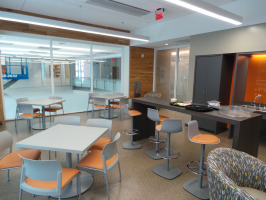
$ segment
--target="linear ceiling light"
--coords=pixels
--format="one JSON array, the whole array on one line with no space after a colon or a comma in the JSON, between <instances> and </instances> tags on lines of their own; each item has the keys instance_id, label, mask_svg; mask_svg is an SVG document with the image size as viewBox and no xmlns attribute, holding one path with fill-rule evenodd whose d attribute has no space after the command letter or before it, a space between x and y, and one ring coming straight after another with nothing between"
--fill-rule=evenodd
<instances>
[{"instance_id":1,"label":"linear ceiling light","mask_svg":"<svg viewBox=\"0 0 266 200\"><path fill-rule=\"evenodd\" d=\"M164 0L166 1L177 5L194 11L223 21L236 25L241 25L243 21L243 18L239 16L225 10L213 5L203 1L199 0Z\"/></svg>"},{"instance_id":2,"label":"linear ceiling light","mask_svg":"<svg viewBox=\"0 0 266 200\"><path fill-rule=\"evenodd\" d=\"M145 36L141 36L132 34L105 29L104 29L93 27L86 26L77 24L60 21L52 20L43 18L35 17L19 14L0 11L0 19L3 20L16 22L30 24L42 26L55 28L74 31L87 33L101 35L115 37L119 38L135 40L148 42L149 38Z\"/></svg>"}]
</instances>

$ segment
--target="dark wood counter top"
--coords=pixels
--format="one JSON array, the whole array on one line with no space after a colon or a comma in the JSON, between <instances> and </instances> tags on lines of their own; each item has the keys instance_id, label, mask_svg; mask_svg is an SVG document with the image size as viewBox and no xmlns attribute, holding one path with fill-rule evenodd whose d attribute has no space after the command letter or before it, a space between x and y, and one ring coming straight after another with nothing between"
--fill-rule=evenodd
<instances>
[{"instance_id":1,"label":"dark wood counter top","mask_svg":"<svg viewBox=\"0 0 266 200\"><path fill-rule=\"evenodd\" d=\"M257 156L258 152L259 139L260 133L260 126L262 115L258 113L253 113L251 117L243 117L239 118L222 115L216 110L208 112L200 112L188 110L182 107L174 106L170 105L170 100L162 98L154 97L145 97L141 98L134 98L132 102L133 102L133 109L139 110L143 115L133 120L133 124L134 128L139 130L143 133L135 137L134 139L137 140L149 137L149 136L154 135L154 123L147 118L147 108L151 107L152 108L161 108L179 112L194 116L216 121L230 124L232 128L233 134L233 148L242 151L246 152L254 156Z\"/></svg>"}]
</instances>

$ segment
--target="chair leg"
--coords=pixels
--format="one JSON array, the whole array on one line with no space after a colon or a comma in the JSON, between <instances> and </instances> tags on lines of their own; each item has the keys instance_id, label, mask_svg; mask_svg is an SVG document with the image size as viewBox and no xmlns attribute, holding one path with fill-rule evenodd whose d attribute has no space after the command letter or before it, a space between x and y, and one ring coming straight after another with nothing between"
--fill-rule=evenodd
<instances>
[{"instance_id":1,"label":"chair leg","mask_svg":"<svg viewBox=\"0 0 266 200\"><path fill-rule=\"evenodd\" d=\"M50 151L49 149L48 153L48 157L50 161L51 160Z\"/></svg>"},{"instance_id":2,"label":"chair leg","mask_svg":"<svg viewBox=\"0 0 266 200\"><path fill-rule=\"evenodd\" d=\"M32 123L33 119L31 119L30 122L30 133L33 134L32 127Z\"/></svg>"},{"instance_id":3,"label":"chair leg","mask_svg":"<svg viewBox=\"0 0 266 200\"><path fill-rule=\"evenodd\" d=\"M120 164L118 160L118 167L120 178L120 183L121 181L121 173Z\"/></svg>"},{"instance_id":4,"label":"chair leg","mask_svg":"<svg viewBox=\"0 0 266 200\"><path fill-rule=\"evenodd\" d=\"M94 118L94 106L93 104L92 114L92 118Z\"/></svg>"},{"instance_id":5,"label":"chair leg","mask_svg":"<svg viewBox=\"0 0 266 200\"><path fill-rule=\"evenodd\" d=\"M61 194L59 194L58 199L59 200L61 200Z\"/></svg>"},{"instance_id":6,"label":"chair leg","mask_svg":"<svg viewBox=\"0 0 266 200\"><path fill-rule=\"evenodd\" d=\"M22 198L22 189L20 187L19 194L19 200L23 199Z\"/></svg>"},{"instance_id":7,"label":"chair leg","mask_svg":"<svg viewBox=\"0 0 266 200\"><path fill-rule=\"evenodd\" d=\"M88 102L87 111L87 116L88 114L89 108L89 104Z\"/></svg>"},{"instance_id":8,"label":"chair leg","mask_svg":"<svg viewBox=\"0 0 266 200\"><path fill-rule=\"evenodd\" d=\"M107 173L105 172L106 185L108 197L108 200L110 200L109 188L108 184Z\"/></svg>"},{"instance_id":9,"label":"chair leg","mask_svg":"<svg viewBox=\"0 0 266 200\"><path fill-rule=\"evenodd\" d=\"M7 181L9 182L10 181L9 170L8 168L7 173Z\"/></svg>"},{"instance_id":10,"label":"chair leg","mask_svg":"<svg viewBox=\"0 0 266 200\"><path fill-rule=\"evenodd\" d=\"M77 154L77 165L79 162L79 154Z\"/></svg>"},{"instance_id":11,"label":"chair leg","mask_svg":"<svg viewBox=\"0 0 266 200\"><path fill-rule=\"evenodd\" d=\"M57 155L56 150L54 154L56 158Z\"/></svg>"},{"instance_id":12,"label":"chair leg","mask_svg":"<svg viewBox=\"0 0 266 200\"><path fill-rule=\"evenodd\" d=\"M79 198L79 200L81 200L81 183L80 174L78 174L77 177L77 195Z\"/></svg>"},{"instance_id":13,"label":"chair leg","mask_svg":"<svg viewBox=\"0 0 266 200\"><path fill-rule=\"evenodd\" d=\"M17 131L18 119L15 119L15 125L16 133L17 135Z\"/></svg>"}]
</instances>

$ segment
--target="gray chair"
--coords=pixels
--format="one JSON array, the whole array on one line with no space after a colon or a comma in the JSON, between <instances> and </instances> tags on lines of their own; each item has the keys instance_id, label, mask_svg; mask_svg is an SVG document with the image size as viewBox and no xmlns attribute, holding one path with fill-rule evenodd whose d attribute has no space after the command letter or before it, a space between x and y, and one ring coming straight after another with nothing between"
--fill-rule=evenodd
<instances>
[{"instance_id":1,"label":"gray chair","mask_svg":"<svg viewBox=\"0 0 266 200\"><path fill-rule=\"evenodd\" d=\"M0 171L7 171L7 180L10 181L9 172L10 168L11 169L21 168L23 163L21 157L18 155L31 159L36 160L40 159L41 153L41 151L36 149L31 149L14 152L12 152L13 141L13 137L11 135L8 131L4 131L0 132L0 153L4 153L7 149L8 151L5 155L0 158Z\"/></svg>"},{"instance_id":2,"label":"gray chair","mask_svg":"<svg viewBox=\"0 0 266 200\"><path fill-rule=\"evenodd\" d=\"M198 198L203 199L209 199L209 192L208 183L207 181L203 181L203 176L208 174L207 173L203 171L207 169L204 166L204 160L205 146L206 144L211 145L219 144L220 140L217 136L209 134L200 134L197 121L193 120L195 121L190 121L188 124L188 137L190 141L194 143L201 144L201 150L200 161L194 161L190 162L187 166L190 171L195 174L199 175L199 178L193 178L187 181L183 184L183 188L190 193Z\"/></svg>"},{"instance_id":3,"label":"gray chair","mask_svg":"<svg viewBox=\"0 0 266 200\"><path fill-rule=\"evenodd\" d=\"M16 98L16 103L19 104L21 102L29 101L29 99L27 98L18 98L17 100ZM40 109L39 108L35 108L33 109L34 113L40 112Z\"/></svg>"},{"instance_id":4,"label":"gray chair","mask_svg":"<svg viewBox=\"0 0 266 200\"><path fill-rule=\"evenodd\" d=\"M108 138L101 138L96 141L89 149L89 151L98 150L103 150L106 145L112 141L112 120L104 119L88 119L86 125L86 126L93 127L97 127L108 128Z\"/></svg>"},{"instance_id":5,"label":"gray chair","mask_svg":"<svg viewBox=\"0 0 266 200\"><path fill-rule=\"evenodd\" d=\"M88 103L87 110L87 114L88 116L89 106L90 105L92 105L92 108L94 108L93 103L94 105L94 96L96 96L100 94L98 93L88 93Z\"/></svg>"},{"instance_id":6,"label":"gray chair","mask_svg":"<svg viewBox=\"0 0 266 200\"><path fill-rule=\"evenodd\" d=\"M138 142L133 140L134 135L140 134L139 133L139 131L135 129L133 129L133 117L136 117L142 115L142 113L136 110L129 110L128 105L129 104L124 104L124 110L125 114L129 115L131 118L131 129L127 129L122 131L124 133L130 136L131 138L131 140L123 143L122 145L124 149L130 149L130 150L134 149L138 149L142 147L142 145Z\"/></svg>"},{"instance_id":7,"label":"gray chair","mask_svg":"<svg viewBox=\"0 0 266 200\"><path fill-rule=\"evenodd\" d=\"M59 124L63 124L72 125L80 126L81 121L80 116L58 116L54 118L54 123L55 125ZM48 155L49 157L49 161L51 158L50 153L50 149ZM77 163L79 160L79 156L77 153ZM56 156L56 151L55 153L55 158Z\"/></svg>"},{"instance_id":8,"label":"gray chair","mask_svg":"<svg viewBox=\"0 0 266 200\"><path fill-rule=\"evenodd\" d=\"M105 176L107 192L108 196L108 200L110 199L110 194L109 189L107 176L107 172L117 165L118 165L119 172L120 178L120 183L121 181L121 173L119 159L116 143L117 141L120 137L120 133L118 132L115 137L113 141L105 146L103 150L95 150L90 153L83 158L76 166L78 169L82 168L103 172ZM98 161L103 161L101 162Z\"/></svg>"},{"instance_id":9,"label":"gray chair","mask_svg":"<svg viewBox=\"0 0 266 200\"><path fill-rule=\"evenodd\" d=\"M171 134L174 133L180 132L183 130L182 127L182 120L178 119L167 119L163 120L162 124L156 126L156 129L159 131L167 133L167 141L166 156L163 158L166 159L166 163L165 164L161 164L153 168L153 172L158 175L164 178L169 179L173 179L180 175L182 172L181 170L173 166L169 165L170 158L171 159L176 159L181 155L175 151L177 150L174 150L170 148Z\"/></svg>"},{"instance_id":10,"label":"gray chair","mask_svg":"<svg viewBox=\"0 0 266 200\"><path fill-rule=\"evenodd\" d=\"M73 178L77 177L77 195L81 200L81 192L80 171L76 169L70 168L62 167L58 160L46 161L41 160L35 161L37 160L30 160L25 158L21 158L23 159L23 164L21 172L20 185L19 196L19 200L23 199L22 198L22 190L34 195L51 196L57 197L60 200L61 198L62 191ZM49 188L47 188L47 181L53 182L49 184Z\"/></svg>"},{"instance_id":11,"label":"gray chair","mask_svg":"<svg viewBox=\"0 0 266 200\"><path fill-rule=\"evenodd\" d=\"M62 102L60 103L54 104L49 106L45 108L45 112L49 112L50 114L50 122L51 120L51 113L55 113L56 114L58 110L62 110L64 116L64 111L63 104ZM62 97L56 96L50 96L49 99L53 99L62 100Z\"/></svg>"},{"instance_id":12,"label":"gray chair","mask_svg":"<svg viewBox=\"0 0 266 200\"><path fill-rule=\"evenodd\" d=\"M128 106L129 102L129 98L127 98L123 97L122 99L121 97L118 105L113 105L112 108L116 108L119 109L120 113L120 118L121 120L122 113L123 107L124 109L124 104L127 104Z\"/></svg>"},{"instance_id":13,"label":"gray chair","mask_svg":"<svg viewBox=\"0 0 266 200\"><path fill-rule=\"evenodd\" d=\"M18 129L18 119L26 119L29 127L30 129L31 134L32 132L32 123L33 119L38 117L42 116L42 113L34 113L34 109L33 109L32 105L23 104L19 104L18 103L16 112L15 125L16 133L18 132L17 127Z\"/></svg>"},{"instance_id":14,"label":"gray chair","mask_svg":"<svg viewBox=\"0 0 266 200\"><path fill-rule=\"evenodd\" d=\"M109 110L110 106L108 105L106 105L106 101L105 98L94 98L94 104L92 112L92 117L94 117L94 108L104 109L104 117L105 119L105 114L107 107Z\"/></svg>"},{"instance_id":15,"label":"gray chair","mask_svg":"<svg viewBox=\"0 0 266 200\"><path fill-rule=\"evenodd\" d=\"M153 143L155 143L155 149L151 149L146 151L145 153L151 158L156 160L158 159L162 159L162 149L160 152L159 145L161 143L165 143L167 139L159 136L159 132L156 128L156 134L155 138L154 136L149 137L149 141ZM147 116L148 118L156 123L156 126L160 124L163 120L168 119L168 117L160 115L159 116L159 111L155 109L149 108L148 107Z\"/></svg>"}]
</instances>

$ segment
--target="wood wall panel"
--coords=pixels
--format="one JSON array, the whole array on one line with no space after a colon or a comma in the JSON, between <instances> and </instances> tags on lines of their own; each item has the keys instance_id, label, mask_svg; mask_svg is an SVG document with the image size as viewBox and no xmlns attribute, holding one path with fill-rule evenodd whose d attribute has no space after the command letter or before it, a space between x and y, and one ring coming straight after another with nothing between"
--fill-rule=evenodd
<instances>
[{"instance_id":1,"label":"wood wall panel","mask_svg":"<svg viewBox=\"0 0 266 200\"><path fill-rule=\"evenodd\" d=\"M129 80L129 96L130 98L134 98L134 82L136 81L140 81L141 83L141 96L153 90L153 71L154 53L154 49L138 47L130 47L130 59ZM144 57L141 57L142 54L144 54Z\"/></svg>"},{"instance_id":2,"label":"wood wall panel","mask_svg":"<svg viewBox=\"0 0 266 200\"><path fill-rule=\"evenodd\" d=\"M128 45L130 44L130 40L107 36L103 36L94 34L84 33L73 31L47 27L34 25L20 23L16 22L12 22L3 20L0 20L0 30L12 31L17 32L27 33L34 34L59 37L74 39L90 41L96 42L107 43L123 45Z\"/></svg>"}]
</instances>

